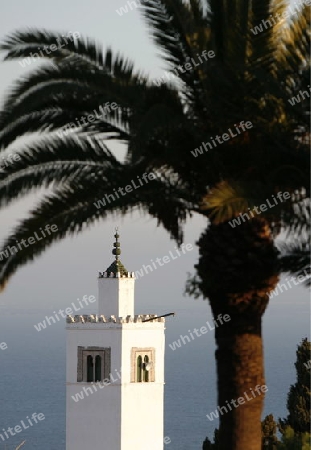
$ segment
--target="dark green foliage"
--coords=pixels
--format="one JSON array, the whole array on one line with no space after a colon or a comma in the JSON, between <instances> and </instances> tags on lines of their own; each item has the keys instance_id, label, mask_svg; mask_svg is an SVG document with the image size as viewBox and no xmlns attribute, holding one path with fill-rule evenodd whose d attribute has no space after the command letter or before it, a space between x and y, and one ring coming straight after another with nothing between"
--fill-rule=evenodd
<instances>
[{"instance_id":1,"label":"dark green foliage","mask_svg":"<svg viewBox=\"0 0 311 450\"><path fill-rule=\"evenodd\" d=\"M277 445L277 450L311 450L311 436L309 432L307 432L300 434L295 434L294 430L289 426L284 429L284 432L280 441Z\"/></svg>"},{"instance_id":2,"label":"dark green foliage","mask_svg":"<svg viewBox=\"0 0 311 450\"><path fill-rule=\"evenodd\" d=\"M276 434L277 432L277 424L274 419L272 414L269 414L262 422L262 450L311 450L311 436L309 432L295 434L294 430L289 426L286 427L280 441L278 439ZM215 428L214 435L214 442L211 442L207 436L203 444L202 450L219 450L218 439L219 430Z\"/></svg>"},{"instance_id":3,"label":"dark green foliage","mask_svg":"<svg viewBox=\"0 0 311 450\"><path fill-rule=\"evenodd\" d=\"M310 399L311 395L310 386L311 358L311 344L305 337L298 347L296 352L297 358L295 364L297 379L296 383L290 387L287 402L287 408L289 412L288 416L284 420L280 420L281 432L286 426L290 426L293 430L295 434L310 432Z\"/></svg>"},{"instance_id":4,"label":"dark green foliage","mask_svg":"<svg viewBox=\"0 0 311 450\"><path fill-rule=\"evenodd\" d=\"M214 436L213 443L212 443L207 436L205 440L204 439L202 450L219 450L219 429L216 428L214 431Z\"/></svg>"},{"instance_id":5,"label":"dark green foliage","mask_svg":"<svg viewBox=\"0 0 311 450\"><path fill-rule=\"evenodd\" d=\"M214 450L214 443L213 445L207 436L205 440L204 439L202 450Z\"/></svg>"},{"instance_id":6,"label":"dark green foliage","mask_svg":"<svg viewBox=\"0 0 311 450\"><path fill-rule=\"evenodd\" d=\"M277 437L277 423L276 423L272 414L268 414L262 422L262 450L276 450L276 444L278 440Z\"/></svg>"}]
</instances>

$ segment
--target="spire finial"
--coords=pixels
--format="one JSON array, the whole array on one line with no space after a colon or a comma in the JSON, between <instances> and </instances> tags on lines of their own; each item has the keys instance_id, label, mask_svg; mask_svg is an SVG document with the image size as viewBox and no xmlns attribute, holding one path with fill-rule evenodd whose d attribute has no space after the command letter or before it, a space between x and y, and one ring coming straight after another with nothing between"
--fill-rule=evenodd
<instances>
[{"instance_id":1,"label":"spire finial","mask_svg":"<svg viewBox=\"0 0 311 450\"><path fill-rule=\"evenodd\" d=\"M128 272L126 268L124 267L119 258L121 252L119 239L118 228L115 228L115 233L114 238L115 236L115 241L113 244L114 249L113 247L112 253L115 257L115 259L112 264L108 267L106 271L109 275L109 277L113 273L115 278L117 273L121 274L123 276L128 276Z\"/></svg>"},{"instance_id":2,"label":"spire finial","mask_svg":"<svg viewBox=\"0 0 311 450\"><path fill-rule=\"evenodd\" d=\"M114 249L112 250L112 254L115 255L115 261L118 262L119 260L119 255L121 254L120 243L118 240L119 236L120 237L118 233L118 227L116 227L115 230L116 232L114 236L116 240L115 239L114 245L113 243Z\"/></svg>"}]
</instances>

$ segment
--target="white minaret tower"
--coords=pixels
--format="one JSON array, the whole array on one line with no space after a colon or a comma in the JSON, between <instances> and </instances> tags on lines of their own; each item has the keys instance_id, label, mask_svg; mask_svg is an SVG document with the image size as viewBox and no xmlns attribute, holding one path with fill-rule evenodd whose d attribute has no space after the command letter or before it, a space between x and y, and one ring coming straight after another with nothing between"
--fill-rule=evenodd
<instances>
[{"instance_id":1,"label":"white minaret tower","mask_svg":"<svg viewBox=\"0 0 311 450\"><path fill-rule=\"evenodd\" d=\"M93 315L67 316L66 419L66 450L163 450L164 380L164 318L151 315L134 315L134 273L126 270L119 259L120 251L119 235L116 231L113 253L116 259L105 272L99 274L98 283L99 287L98 312Z\"/></svg>"}]
</instances>

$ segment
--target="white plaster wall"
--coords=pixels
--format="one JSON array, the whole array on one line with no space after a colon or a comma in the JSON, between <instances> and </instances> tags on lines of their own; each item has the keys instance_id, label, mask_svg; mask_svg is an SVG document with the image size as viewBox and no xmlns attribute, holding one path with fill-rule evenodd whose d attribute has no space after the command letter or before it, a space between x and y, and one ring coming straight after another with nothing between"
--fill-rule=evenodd
<instances>
[{"instance_id":1,"label":"white plaster wall","mask_svg":"<svg viewBox=\"0 0 311 450\"><path fill-rule=\"evenodd\" d=\"M114 315L118 317L134 316L134 288L135 278L98 278L98 314L107 316Z\"/></svg>"},{"instance_id":2,"label":"white plaster wall","mask_svg":"<svg viewBox=\"0 0 311 450\"><path fill-rule=\"evenodd\" d=\"M122 408L121 431L121 450L163 450L164 430L163 424L164 418L163 410L164 406L164 385L157 383L131 383L122 385Z\"/></svg>"},{"instance_id":3,"label":"white plaster wall","mask_svg":"<svg viewBox=\"0 0 311 450\"><path fill-rule=\"evenodd\" d=\"M90 346L111 347L111 374L115 373L115 368L118 372L121 367L121 345L122 341L121 324L108 323L104 324L98 323L92 323L82 324L80 323L67 326L67 340L66 381L70 383L76 383L80 386L81 382L77 382L77 352L78 346Z\"/></svg>"},{"instance_id":4,"label":"white plaster wall","mask_svg":"<svg viewBox=\"0 0 311 450\"><path fill-rule=\"evenodd\" d=\"M84 450L88 449L95 450L120 450L121 446L121 384L119 380L101 389L97 388L97 393L93 387L87 397L84 392L84 399L75 402L71 397L85 388L93 386L89 383L77 382L77 346L94 346L111 347L111 373L115 374L115 369L119 370L121 366L121 326L117 324L75 324L67 328L67 348L66 419L66 450Z\"/></svg>"},{"instance_id":5,"label":"white plaster wall","mask_svg":"<svg viewBox=\"0 0 311 450\"><path fill-rule=\"evenodd\" d=\"M66 431L66 450L120 450L121 446L121 391L120 386L109 385L81 400L76 403L70 396L82 390L83 386L90 387L88 383L77 383L77 385L67 385L67 390Z\"/></svg>"},{"instance_id":6,"label":"white plaster wall","mask_svg":"<svg viewBox=\"0 0 311 450\"><path fill-rule=\"evenodd\" d=\"M121 278L119 284L119 317L134 316L134 294L135 278Z\"/></svg>"},{"instance_id":7,"label":"white plaster wall","mask_svg":"<svg viewBox=\"0 0 311 450\"><path fill-rule=\"evenodd\" d=\"M139 449L158 450L163 450L164 428L163 430L164 416L164 356L165 346L164 323L158 323L146 322L148 323L127 324L123 324L122 343L122 360L123 374L122 393L121 450ZM133 347L146 348L152 347L155 348L155 382L141 383L131 383L131 352Z\"/></svg>"},{"instance_id":8,"label":"white plaster wall","mask_svg":"<svg viewBox=\"0 0 311 450\"><path fill-rule=\"evenodd\" d=\"M78 323L67 324L67 381L66 385L67 397L66 422L66 450L146 450L163 450L164 380L164 351L165 347L164 322L128 323ZM111 374L117 379L115 368L119 373L121 367L121 382L118 380L102 389L91 388L93 392L76 402L71 397L86 388L93 386L89 383L77 382L77 352L78 346L92 346L111 347ZM155 382L143 383L131 383L131 352L133 347L146 348L155 347Z\"/></svg>"}]
</instances>

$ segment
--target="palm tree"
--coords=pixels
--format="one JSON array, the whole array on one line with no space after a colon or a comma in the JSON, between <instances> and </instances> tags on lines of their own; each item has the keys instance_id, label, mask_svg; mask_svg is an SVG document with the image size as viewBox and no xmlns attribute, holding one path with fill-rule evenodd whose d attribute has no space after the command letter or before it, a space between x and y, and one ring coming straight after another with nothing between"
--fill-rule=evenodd
<instances>
[{"instance_id":1,"label":"palm tree","mask_svg":"<svg viewBox=\"0 0 311 450\"><path fill-rule=\"evenodd\" d=\"M3 286L17 268L32 260L55 241L80 231L95 221L117 212L123 214L138 208L154 216L178 243L182 242L182 224L193 213L205 215L208 227L199 240L200 257L196 277L188 282L188 292L199 292L209 299L214 317L230 314L230 323L216 329L219 407L264 384L261 320L269 299L268 293L275 288L281 270L302 273L308 265L306 240L309 190L308 185L308 109L304 100L292 106L288 100L306 86L309 63L309 9L305 4L299 13L286 20L276 20L256 34L254 27L286 11L286 1L255 1L201 0L141 0L143 15L173 77L168 81L152 80L135 69L132 63L108 49L105 53L90 38L71 41L47 55L43 49L62 39L61 34L40 30L18 31L7 37L2 44L6 59L27 58L35 52L48 58L47 63L16 82L6 100L0 116L0 148L6 148L21 136L34 132L34 140L19 151L20 160L5 169L0 185L1 206L38 188L47 187L52 190L8 238L4 244L0 269L0 281ZM259 450L261 443L261 415L264 396L264 392L220 416L220 449ZM233 228L228 222L281 192L289 194L290 198ZM56 225L58 229L30 247L12 251L13 246L32 236L45 224ZM154 173L156 178L128 195L117 195L118 189L142 177L144 173ZM125 162L119 162L108 147L111 141L122 141L128 146ZM284 256L279 258L274 239L282 230L290 237L283 244ZM108 109L102 118L92 112L113 102L117 103L118 109ZM114 200L97 208L93 203L114 193ZM81 119L92 114L96 117Z\"/></svg>"}]
</instances>

